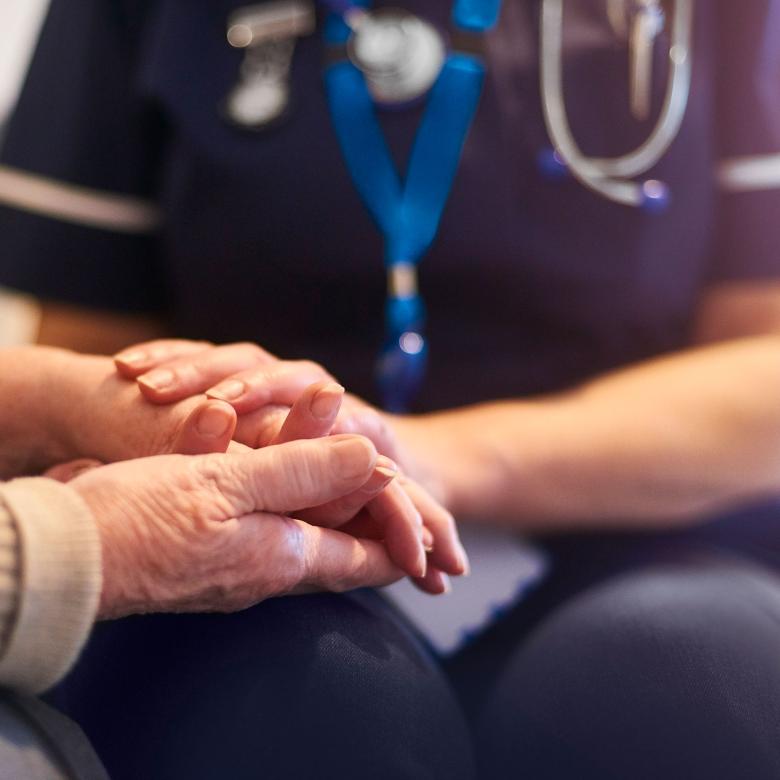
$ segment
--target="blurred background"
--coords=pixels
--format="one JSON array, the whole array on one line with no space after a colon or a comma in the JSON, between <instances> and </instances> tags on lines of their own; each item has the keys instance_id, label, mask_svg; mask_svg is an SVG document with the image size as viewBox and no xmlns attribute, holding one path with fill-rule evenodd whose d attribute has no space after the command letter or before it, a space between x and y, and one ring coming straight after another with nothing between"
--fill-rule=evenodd
<instances>
[{"instance_id":1,"label":"blurred background","mask_svg":"<svg viewBox=\"0 0 780 780\"><path fill-rule=\"evenodd\" d=\"M5 125L19 93L49 0L0 0L0 144L4 133ZM38 324L37 307L24 297L10 294L0 288L0 347L34 340Z\"/></svg>"},{"instance_id":2,"label":"blurred background","mask_svg":"<svg viewBox=\"0 0 780 780\"><path fill-rule=\"evenodd\" d=\"M0 0L0 127L3 126L15 101L35 43L44 13L48 4L48 0Z\"/></svg>"}]
</instances>

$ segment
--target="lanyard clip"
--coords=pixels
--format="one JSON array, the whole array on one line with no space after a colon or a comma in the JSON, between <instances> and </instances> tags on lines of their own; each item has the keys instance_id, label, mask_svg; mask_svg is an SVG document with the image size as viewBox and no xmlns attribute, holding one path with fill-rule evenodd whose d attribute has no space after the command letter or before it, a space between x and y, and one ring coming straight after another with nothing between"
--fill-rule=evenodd
<instances>
[{"instance_id":1,"label":"lanyard clip","mask_svg":"<svg viewBox=\"0 0 780 780\"><path fill-rule=\"evenodd\" d=\"M232 122L246 129L262 129L281 117L288 107L290 98L289 75L296 39L313 33L317 22L314 7L308 0L275 0L265 3L239 8L229 16L227 26L227 41L231 47L245 51L239 81L225 99L224 111Z\"/></svg>"}]
</instances>

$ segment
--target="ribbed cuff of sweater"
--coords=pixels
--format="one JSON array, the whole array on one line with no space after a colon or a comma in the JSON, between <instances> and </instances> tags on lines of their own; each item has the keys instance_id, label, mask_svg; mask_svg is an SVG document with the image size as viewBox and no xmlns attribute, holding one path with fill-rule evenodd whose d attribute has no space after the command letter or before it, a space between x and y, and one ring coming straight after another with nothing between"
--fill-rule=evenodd
<instances>
[{"instance_id":1,"label":"ribbed cuff of sweater","mask_svg":"<svg viewBox=\"0 0 780 780\"><path fill-rule=\"evenodd\" d=\"M0 685L39 693L54 685L68 670L77 657L88 636L96 615L102 583L100 538L91 512L75 491L53 480L42 478L24 478L0 485L0 547L0 595Z\"/></svg>"}]
</instances>

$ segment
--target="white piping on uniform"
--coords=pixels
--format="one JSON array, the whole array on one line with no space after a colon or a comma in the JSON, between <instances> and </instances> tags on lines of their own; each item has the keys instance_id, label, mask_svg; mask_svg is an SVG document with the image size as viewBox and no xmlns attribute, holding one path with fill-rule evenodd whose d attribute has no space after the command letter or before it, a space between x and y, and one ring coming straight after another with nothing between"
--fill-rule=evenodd
<instances>
[{"instance_id":1,"label":"white piping on uniform","mask_svg":"<svg viewBox=\"0 0 780 780\"><path fill-rule=\"evenodd\" d=\"M5 166L0 165L0 204L71 223L115 232L143 234L153 232L161 223L161 211L152 203L135 197L81 187Z\"/></svg>"},{"instance_id":2,"label":"white piping on uniform","mask_svg":"<svg viewBox=\"0 0 780 780\"><path fill-rule=\"evenodd\" d=\"M733 192L743 192L772 189L780 189L780 153L776 154L736 157L721 161L717 168L717 180L722 190Z\"/></svg>"}]
</instances>

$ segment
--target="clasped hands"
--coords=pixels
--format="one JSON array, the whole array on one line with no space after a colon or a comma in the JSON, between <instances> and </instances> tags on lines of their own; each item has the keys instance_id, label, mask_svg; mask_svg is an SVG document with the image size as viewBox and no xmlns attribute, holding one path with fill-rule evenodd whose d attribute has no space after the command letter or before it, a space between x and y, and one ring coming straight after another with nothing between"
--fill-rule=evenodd
<instances>
[{"instance_id":1,"label":"clasped hands","mask_svg":"<svg viewBox=\"0 0 780 780\"><path fill-rule=\"evenodd\" d=\"M398 447L381 414L345 392L319 365L306 361L281 361L251 343L215 346L197 342L170 340L139 345L115 356L116 373L108 374L100 358L82 358L96 398L116 397L118 404L85 401L85 409L112 409L113 420L95 420L68 449L106 462L167 451L196 456L162 455L92 468L90 460L54 469L51 475L66 479L94 511L103 541L104 584L99 615L106 617L146 611L240 610L270 596L324 589L334 591L387 584L406 574L423 590L436 595L448 589L447 576L465 574L469 566L451 515L397 466Z\"/></svg>"}]
</instances>

